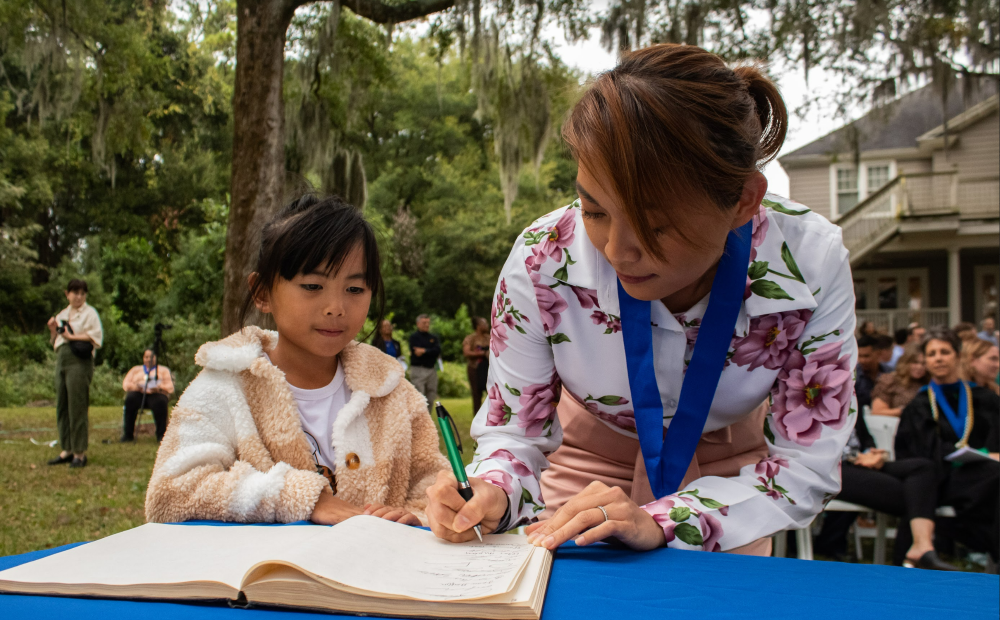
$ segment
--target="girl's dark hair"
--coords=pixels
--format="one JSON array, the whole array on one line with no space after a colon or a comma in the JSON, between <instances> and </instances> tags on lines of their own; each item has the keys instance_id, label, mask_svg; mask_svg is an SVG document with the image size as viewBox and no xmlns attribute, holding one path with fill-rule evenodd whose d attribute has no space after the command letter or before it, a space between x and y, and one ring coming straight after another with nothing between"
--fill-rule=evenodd
<instances>
[{"instance_id":1,"label":"girl's dark hair","mask_svg":"<svg viewBox=\"0 0 1000 620\"><path fill-rule=\"evenodd\" d=\"M937 340L949 343L957 355L961 353L962 347L962 341L955 333L955 332L944 327L932 327L927 332L920 346L920 351L926 355L926 348L932 340Z\"/></svg>"},{"instance_id":2,"label":"girl's dark hair","mask_svg":"<svg viewBox=\"0 0 1000 620\"><path fill-rule=\"evenodd\" d=\"M257 275L247 292L239 316L241 326L246 324L247 317L255 305L254 300L270 293L278 277L289 281L298 274L307 274L323 268L326 274L336 272L350 253L359 245L364 255L367 287L371 290L374 304L376 330L383 317L385 296L380 266L380 257L374 230L358 209L336 196L322 198L308 194L289 203L265 225L261 233L260 248L254 270Z\"/></svg>"},{"instance_id":3,"label":"girl's dark hair","mask_svg":"<svg viewBox=\"0 0 1000 620\"><path fill-rule=\"evenodd\" d=\"M745 63L730 69L720 57L693 45L659 44L624 54L615 68L599 75L572 111L561 132L576 162L613 186L604 189L616 196L642 246L655 257L663 259L652 220L664 218L671 224L687 224L685 209L714 208L726 212L738 203L747 179L777 155L784 141L788 123L786 107L775 84L765 76L762 65ZM678 226L682 235L688 227Z\"/></svg>"}]
</instances>

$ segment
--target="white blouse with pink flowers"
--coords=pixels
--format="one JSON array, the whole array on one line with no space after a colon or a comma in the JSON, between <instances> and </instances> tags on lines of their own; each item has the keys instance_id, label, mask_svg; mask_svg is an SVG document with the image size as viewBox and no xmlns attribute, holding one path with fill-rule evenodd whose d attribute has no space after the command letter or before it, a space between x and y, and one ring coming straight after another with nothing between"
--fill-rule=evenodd
<instances>
[{"instance_id":1,"label":"white blouse with pink flowers","mask_svg":"<svg viewBox=\"0 0 1000 620\"><path fill-rule=\"evenodd\" d=\"M758 464L746 466L735 478L702 477L678 492L642 507L662 526L670 547L719 551L736 548L781 530L806 526L840 488L840 457L856 416L853 375L856 360L854 292L847 251L842 244L841 229L793 201L768 194L754 219L751 256L742 306L726 362L704 431L710 432L735 423L769 397L772 406L763 426L770 455ZM516 243L502 271L493 304L488 399L473 421L472 434L479 446L467 473L495 484L508 494L511 504L510 528L529 522L545 507L538 479L563 437L555 407L561 390L568 390L594 415L615 431L636 437L620 322L615 271L588 240L578 202L539 218ZM708 296L683 314L672 314L660 301L652 304L654 363L667 428L675 412L687 363L708 301Z\"/></svg>"}]
</instances>

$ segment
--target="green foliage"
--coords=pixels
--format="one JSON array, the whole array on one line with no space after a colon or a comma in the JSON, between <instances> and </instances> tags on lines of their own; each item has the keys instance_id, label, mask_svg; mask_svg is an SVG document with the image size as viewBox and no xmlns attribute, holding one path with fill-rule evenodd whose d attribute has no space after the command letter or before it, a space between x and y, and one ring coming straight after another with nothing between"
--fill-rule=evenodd
<instances>
[{"instance_id":1,"label":"green foliage","mask_svg":"<svg viewBox=\"0 0 1000 620\"><path fill-rule=\"evenodd\" d=\"M438 371L438 393L441 398L471 398L470 388L467 375L466 366L465 362L443 362L444 371Z\"/></svg>"},{"instance_id":2,"label":"green foliage","mask_svg":"<svg viewBox=\"0 0 1000 620\"><path fill-rule=\"evenodd\" d=\"M124 322L133 328L141 321L149 317L157 300L162 293L163 283L161 277L162 267L150 243L146 239L133 237L124 240L113 246L103 247L101 276L103 286Z\"/></svg>"},{"instance_id":3,"label":"green foliage","mask_svg":"<svg viewBox=\"0 0 1000 620\"><path fill-rule=\"evenodd\" d=\"M70 278L83 278L91 288L88 301L101 315L105 338L96 358L95 399L118 402L121 375L140 360L143 349L153 345L156 323L165 324L160 362L172 368L179 392L198 372L192 358L202 342L218 339L225 253L232 118L235 2L166 4L118 0L108 5L86 0L68 5L65 16L49 14L49 5L35 0L0 0L0 133L0 374L6 377L0 402L18 404L51 398L52 358L45 321L67 304L62 290ZM423 40L397 36L391 45L383 29L344 10L337 15L331 3L318 3L299 10L289 30L285 82L287 138L286 159L292 193L307 184L353 196L344 153L353 166L363 164L367 193L365 213L379 234L389 315L404 346L418 314L430 313L444 344L443 394L468 394L460 342L472 331L470 316L488 316L498 273L521 229L535 218L572 200L575 165L557 140L551 140L539 168L522 172L510 223L506 222L491 121L480 115L468 58L460 55L461 41L439 28ZM553 119L563 114L578 91L579 76L552 57L541 70Z\"/></svg>"},{"instance_id":4,"label":"green foliage","mask_svg":"<svg viewBox=\"0 0 1000 620\"><path fill-rule=\"evenodd\" d=\"M194 320L217 318L221 313L226 232L223 224L226 216L225 205L218 205L212 210L214 219L199 230L189 230L180 240L177 253L173 255L169 268L170 279L167 294L161 301L156 313L162 317L184 316Z\"/></svg>"},{"instance_id":5,"label":"green foliage","mask_svg":"<svg viewBox=\"0 0 1000 620\"><path fill-rule=\"evenodd\" d=\"M462 341L473 331L471 319L466 306L462 304L452 319L432 315L431 330L441 338L442 357L445 361L464 362L464 358L462 354Z\"/></svg>"}]
</instances>

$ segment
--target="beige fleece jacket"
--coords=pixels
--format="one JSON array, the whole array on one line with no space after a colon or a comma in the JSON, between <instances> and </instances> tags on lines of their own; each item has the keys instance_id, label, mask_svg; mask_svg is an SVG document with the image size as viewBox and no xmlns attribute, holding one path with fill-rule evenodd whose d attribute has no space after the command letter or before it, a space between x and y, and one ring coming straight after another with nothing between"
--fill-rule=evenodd
<instances>
[{"instance_id":1,"label":"beige fleece jacket","mask_svg":"<svg viewBox=\"0 0 1000 620\"><path fill-rule=\"evenodd\" d=\"M203 344L194 359L203 369L180 397L158 452L146 499L146 517L149 522L174 522L199 519L245 522L289 522L308 519L327 480L317 472L310 445L302 429L297 406L282 372L262 355L276 346L278 333L249 327L222 340ZM353 395L335 419L330 440L338 459L335 473L338 497L358 506L371 502L408 509L423 519L427 488L449 463L439 452L437 433L424 397L404 378L400 363L367 344L351 343L341 354L346 383Z\"/></svg>"}]
</instances>

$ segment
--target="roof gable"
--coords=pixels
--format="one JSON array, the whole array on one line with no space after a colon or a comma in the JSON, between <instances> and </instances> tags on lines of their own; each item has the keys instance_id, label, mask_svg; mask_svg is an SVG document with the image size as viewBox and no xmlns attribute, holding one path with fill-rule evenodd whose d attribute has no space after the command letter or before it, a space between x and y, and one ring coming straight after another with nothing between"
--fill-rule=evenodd
<instances>
[{"instance_id":1,"label":"roof gable","mask_svg":"<svg viewBox=\"0 0 1000 620\"><path fill-rule=\"evenodd\" d=\"M833 155L852 151L852 132L857 131L858 148L861 152L919 147L917 139L943 125L941 93L935 91L932 85L927 85L890 103L877 107L859 119L840 128L778 159L783 165L808 156ZM998 94L995 80L978 80L967 94L960 79L947 100L947 119L952 120Z\"/></svg>"}]
</instances>

